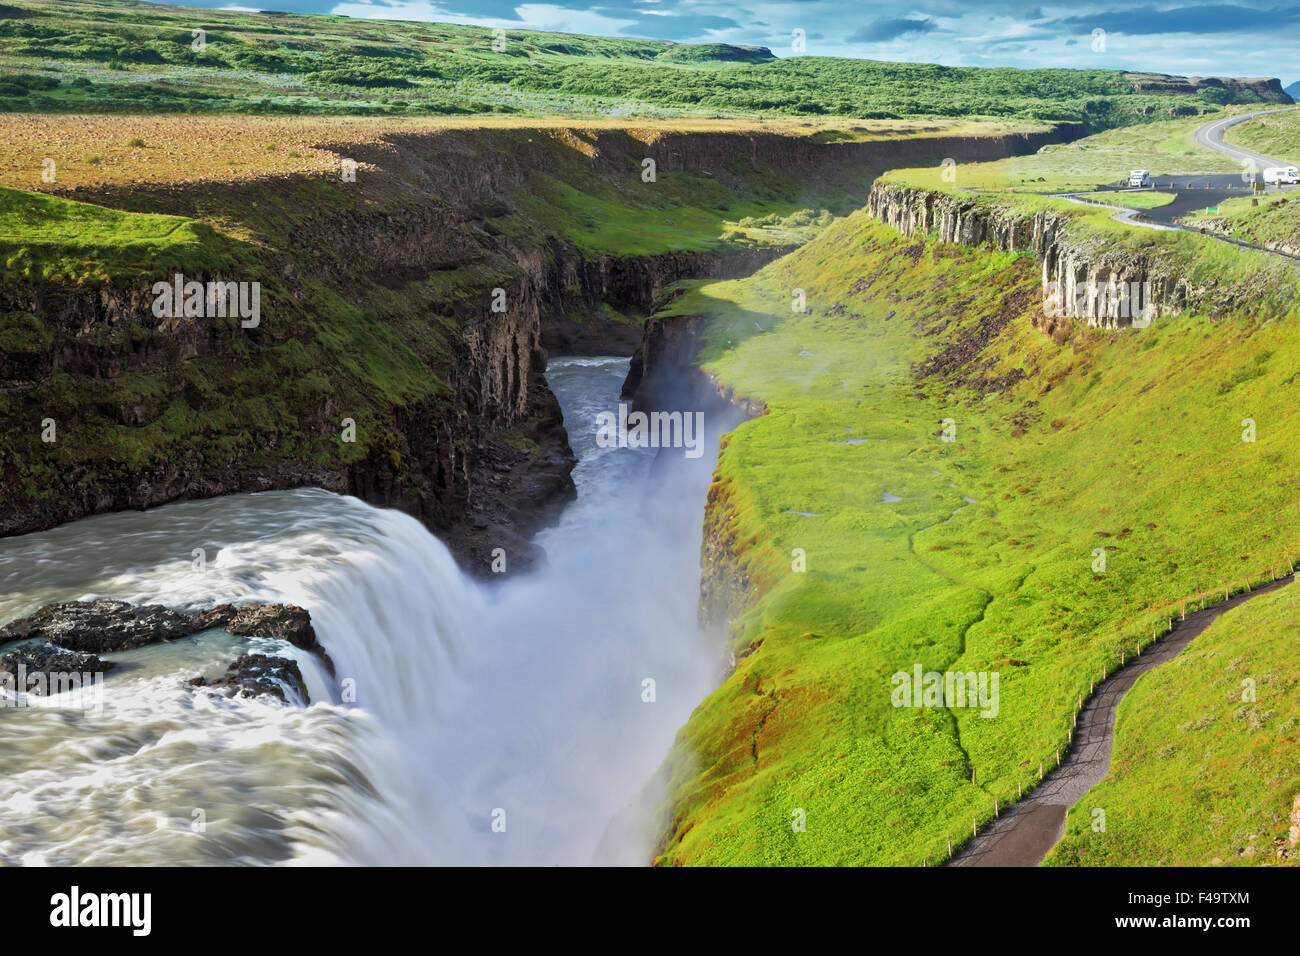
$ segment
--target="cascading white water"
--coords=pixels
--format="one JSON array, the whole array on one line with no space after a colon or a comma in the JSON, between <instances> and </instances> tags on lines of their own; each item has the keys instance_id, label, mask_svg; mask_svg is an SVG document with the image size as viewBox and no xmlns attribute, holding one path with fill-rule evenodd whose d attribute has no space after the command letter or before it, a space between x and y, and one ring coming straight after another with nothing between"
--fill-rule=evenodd
<instances>
[{"instance_id":1,"label":"cascading white water","mask_svg":"<svg viewBox=\"0 0 1300 956\"><path fill-rule=\"evenodd\" d=\"M713 458L664 457L650 479L653 451L596 448L595 413L614 410L627 360L575 359L553 361L550 372L580 464L575 474L580 497L539 541L551 557L546 569L489 589L464 578L444 546L412 518L316 490L238 496L94 518L0 543L0 622L29 613L46 602L98 595L191 610L223 601L279 601L306 606L337 669L332 680L312 657L279 642L209 634L113 656L104 714L0 708L0 862L100 863L279 862L583 864L646 862L653 840L643 791L693 706L709 692L717 677L718 655L696 628L700 518ZM183 686L191 675L214 672L249 648L299 659L313 703L304 709L255 700L224 700ZM706 447L715 450L721 422L712 422ZM655 701L644 701L646 680L654 680ZM194 549L202 549L207 566L195 570Z\"/></svg>"}]
</instances>

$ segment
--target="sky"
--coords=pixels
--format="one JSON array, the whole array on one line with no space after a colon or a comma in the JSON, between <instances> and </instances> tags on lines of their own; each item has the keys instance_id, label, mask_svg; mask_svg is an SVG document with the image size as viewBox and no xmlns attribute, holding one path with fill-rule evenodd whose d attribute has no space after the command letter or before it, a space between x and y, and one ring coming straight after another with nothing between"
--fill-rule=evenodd
<instances>
[{"instance_id":1,"label":"sky","mask_svg":"<svg viewBox=\"0 0 1300 956\"><path fill-rule=\"evenodd\" d=\"M1285 86L1300 80L1300 4L1263 0L1234 0L1222 3L1124 3L1107 0L1042 5L986 0L920 2L915 8L874 0L737 0L731 4L704 0L278 0L182 0L183 5L231 9L270 9L291 12L340 14L355 17L442 22L690 42L714 42L766 46L779 56L804 54L976 66L1115 68L1176 74L1279 77ZM796 31L801 31L803 50L797 49Z\"/></svg>"}]
</instances>

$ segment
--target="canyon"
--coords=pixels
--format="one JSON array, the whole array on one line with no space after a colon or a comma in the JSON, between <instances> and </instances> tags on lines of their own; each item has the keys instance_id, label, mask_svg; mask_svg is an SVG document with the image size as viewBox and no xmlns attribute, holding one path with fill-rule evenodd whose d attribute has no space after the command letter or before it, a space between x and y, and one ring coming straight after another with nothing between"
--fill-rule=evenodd
<instances>
[{"instance_id":1,"label":"canyon","mask_svg":"<svg viewBox=\"0 0 1300 956\"><path fill-rule=\"evenodd\" d=\"M680 133L628 130L521 129L392 133L375 142L329 146L358 165L355 184L312 175L269 176L262 180L68 188L57 195L135 213L175 215L207 225L199 266L183 270L193 283L262 282L262 320L255 329L193 316L154 316L150 289L175 271L169 262L141 263L94 281L26 278L0 290L7 348L0 374L0 472L7 492L0 501L0 534L21 534L91 514L239 492L313 485L407 511L445 539L467 568L486 575L494 550L505 548L512 571L527 568L540 556L530 538L573 498L573 459L557 404L545 381L547 353L624 355L653 348L662 328L642 323L681 278L742 278L794 247L708 240L691 250L669 241L631 253L594 235L542 220L537 191L584 191L597 204L655 186L639 183L640 160L652 157L677 196L628 199L662 220L687 214L694 199L721 223L725 205L756 189L787 208L816 204L843 213L861 204L874 177L892 166L990 159L1031 151L1081 132L1068 124L1039 132L821 143L811 137L764 132ZM57 423L57 443L43 442L37 424L48 419Z\"/></svg>"}]
</instances>

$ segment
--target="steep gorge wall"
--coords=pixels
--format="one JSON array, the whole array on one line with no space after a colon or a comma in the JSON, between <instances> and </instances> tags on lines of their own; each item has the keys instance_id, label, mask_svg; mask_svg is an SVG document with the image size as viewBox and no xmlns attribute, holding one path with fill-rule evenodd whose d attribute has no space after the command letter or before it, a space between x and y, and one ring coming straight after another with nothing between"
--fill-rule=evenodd
<instances>
[{"instance_id":1,"label":"steep gorge wall","mask_svg":"<svg viewBox=\"0 0 1300 956\"><path fill-rule=\"evenodd\" d=\"M945 193L889 183L875 183L867 203L868 213L908 237L934 235L939 241L974 246L985 245L1003 252L1032 252L1041 264L1046 319L1082 319L1089 327L1118 328L1148 318L1173 314L1211 302L1211 289L1192 287L1176 258L1159 252L1136 254L1092 238L1071 236L1069 216L1048 209L1029 213ZM1127 295L1135 287L1141 291L1139 302ZM1053 322L1053 329L1062 329L1065 323Z\"/></svg>"},{"instance_id":2,"label":"steep gorge wall","mask_svg":"<svg viewBox=\"0 0 1300 956\"><path fill-rule=\"evenodd\" d=\"M738 394L731 386L697 367L698 337L709 321L705 315L653 317L647 322L644 338L634 355L620 397L639 410L704 412L706 418L723 415L744 420L767 414L767 405L760 400ZM702 630L726 635L734 618L746 608L758 587L736 541L733 529L735 509L725 486L715 481L710 487L704 513L701 548L698 617ZM726 448L728 436L720 438L720 452Z\"/></svg>"},{"instance_id":3,"label":"steep gorge wall","mask_svg":"<svg viewBox=\"0 0 1300 956\"><path fill-rule=\"evenodd\" d=\"M641 330L602 321L605 307L651 312L667 287L681 278L745 276L785 251L778 248L713 253L670 251L639 256L591 255L527 214L521 195L539 170L582 186L591 175L622 189L636 178L643 155L656 156L664 168L713 177L738 189L775 174L830 178L847 169L858 182L892 164L936 162L950 153L968 161L1030 150L1072 131L990 138L934 138L828 145L776 134L639 134L623 131L450 130L388 136L381 142L328 147L359 162L357 182L347 187L306 176L238 184L208 183L68 190L68 197L137 212L163 212L236 225L243 244L233 267L186 273L186 280L259 280L264 286L264 316L258 329L205 318L158 319L151 312L153 283L172 275L165 265L97 284L27 281L0 285L0 313L37 326L22 348L6 351L0 381L5 446L0 455L0 534L24 533L91 514L235 492L315 485L407 510L445 538L471 568L486 568L493 547L506 547L517 570L533 556L529 538L573 497L572 460L557 403L545 382L546 344L565 346L562 331L576 309L585 312L573 351L631 352ZM38 435L46 417L57 421L62 458L55 465ZM348 449L339 444L340 423L353 417L366 439ZM383 381L392 349L412 351L391 382ZM403 379L414 361L428 379L421 388ZM488 308L498 287L509 305L503 314ZM91 433L112 438L101 448L86 438Z\"/></svg>"},{"instance_id":4,"label":"steep gorge wall","mask_svg":"<svg viewBox=\"0 0 1300 956\"><path fill-rule=\"evenodd\" d=\"M659 169L671 171L713 171L739 161L788 169L815 167L824 174L827 167L863 167L880 170L938 163L949 156L961 163L988 161L1034 152L1045 145L1069 141L1085 134L1081 124L1063 123L1041 131L983 135L936 135L903 127L895 138L856 141L835 141L768 133L667 133L646 137L646 156L655 159Z\"/></svg>"}]
</instances>

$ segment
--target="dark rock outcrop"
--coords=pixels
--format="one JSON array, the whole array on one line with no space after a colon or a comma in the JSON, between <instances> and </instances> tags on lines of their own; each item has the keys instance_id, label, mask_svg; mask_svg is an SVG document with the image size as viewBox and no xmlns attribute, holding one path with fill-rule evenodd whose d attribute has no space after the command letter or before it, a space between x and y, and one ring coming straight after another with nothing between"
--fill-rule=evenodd
<instances>
[{"instance_id":1,"label":"dark rock outcrop","mask_svg":"<svg viewBox=\"0 0 1300 956\"><path fill-rule=\"evenodd\" d=\"M296 696L296 702L306 705L310 699L298 664L290 659L259 654L246 654L233 661L222 675L213 679L198 677L188 681L188 686L205 687L226 697L243 697L269 696L290 703L290 695Z\"/></svg>"},{"instance_id":2,"label":"dark rock outcrop","mask_svg":"<svg viewBox=\"0 0 1300 956\"><path fill-rule=\"evenodd\" d=\"M156 643L176 640L204 630L219 628L240 635L283 639L303 649L316 650L319 646L307 611L297 606L258 603L239 606L224 604L195 615L179 613L160 605L137 606L124 601L98 599L46 605L31 615L0 627L0 645L15 641L39 638L65 650L92 655L120 652Z\"/></svg>"},{"instance_id":3,"label":"dark rock outcrop","mask_svg":"<svg viewBox=\"0 0 1300 956\"><path fill-rule=\"evenodd\" d=\"M766 414L768 409L762 400L737 394L733 388L699 369L695 363L699 345L698 337L709 319L705 316L656 316L647 323L644 338L634 357L620 397L638 410L702 410L706 416L729 415L738 421ZM703 629L719 632L727 631L731 621L755 595L749 572L736 553L733 526L735 517L726 486L716 478L708 493L701 546L701 570L698 618ZM727 440L725 434L720 441L725 449Z\"/></svg>"},{"instance_id":4,"label":"dark rock outcrop","mask_svg":"<svg viewBox=\"0 0 1300 956\"><path fill-rule=\"evenodd\" d=\"M47 674L75 674L104 673L114 666L113 662L103 660L93 654L69 650L50 643L24 645L0 656L0 675L6 675L13 680L20 683L19 675ZM17 691L26 691L28 687L16 686ZM0 676L0 684L4 684L5 678Z\"/></svg>"},{"instance_id":5,"label":"dark rock outcrop","mask_svg":"<svg viewBox=\"0 0 1300 956\"><path fill-rule=\"evenodd\" d=\"M557 301L542 329L541 345L549 352L566 355L632 355L642 338L642 317L653 313L670 287L681 279L742 279L797 247L793 246L774 246L767 248L721 252L680 251L636 257L603 256L593 259L569 253L557 246L558 287L580 289L581 295L577 303ZM622 316L622 321L608 317L605 307Z\"/></svg>"},{"instance_id":6,"label":"dark rock outcrop","mask_svg":"<svg viewBox=\"0 0 1300 956\"><path fill-rule=\"evenodd\" d=\"M1230 95L1230 102L1245 103L1256 97L1262 102L1284 104L1293 102L1278 78L1187 77L1158 74L1128 73L1124 76L1135 93L1179 93L1191 96L1199 93L1203 90L1220 90Z\"/></svg>"},{"instance_id":7,"label":"dark rock outcrop","mask_svg":"<svg viewBox=\"0 0 1300 956\"><path fill-rule=\"evenodd\" d=\"M1134 321L1164 316L1203 306L1227 307L1235 290L1194 287L1187 278L1185 265L1174 255L1156 248L1150 253L1134 253L1117 244L1071 233L1069 216L1049 209L1029 213L972 198L897 184L877 182L870 191L867 212L908 237L933 235L941 242L975 246L985 245L1002 252L1033 252L1041 264L1044 313L1049 320L1083 319L1087 326L1111 329L1134 325ZM1137 303L1128 293L1135 288L1141 292ZM1062 322L1050 321L1053 332L1059 332Z\"/></svg>"},{"instance_id":8,"label":"dark rock outcrop","mask_svg":"<svg viewBox=\"0 0 1300 956\"><path fill-rule=\"evenodd\" d=\"M235 635L280 638L304 650L315 650L319 645L308 611L298 606L261 603L237 606L224 604L202 612L193 618L195 631L218 628Z\"/></svg>"},{"instance_id":9,"label":"dark rock outcrop","mask_svg":"<svg viewBox=\"0 0 1300 956\"><path fill-rule=\"evenodd\" d=\"M99 599L46 605L28 617L14 621L0 629L0 644L18 640L40 638L66 649L91 654L112 653L184 637L197 630L194 617L178 613L159 605L136 606L122 601Z\"/></svg>"}]
</instances>

